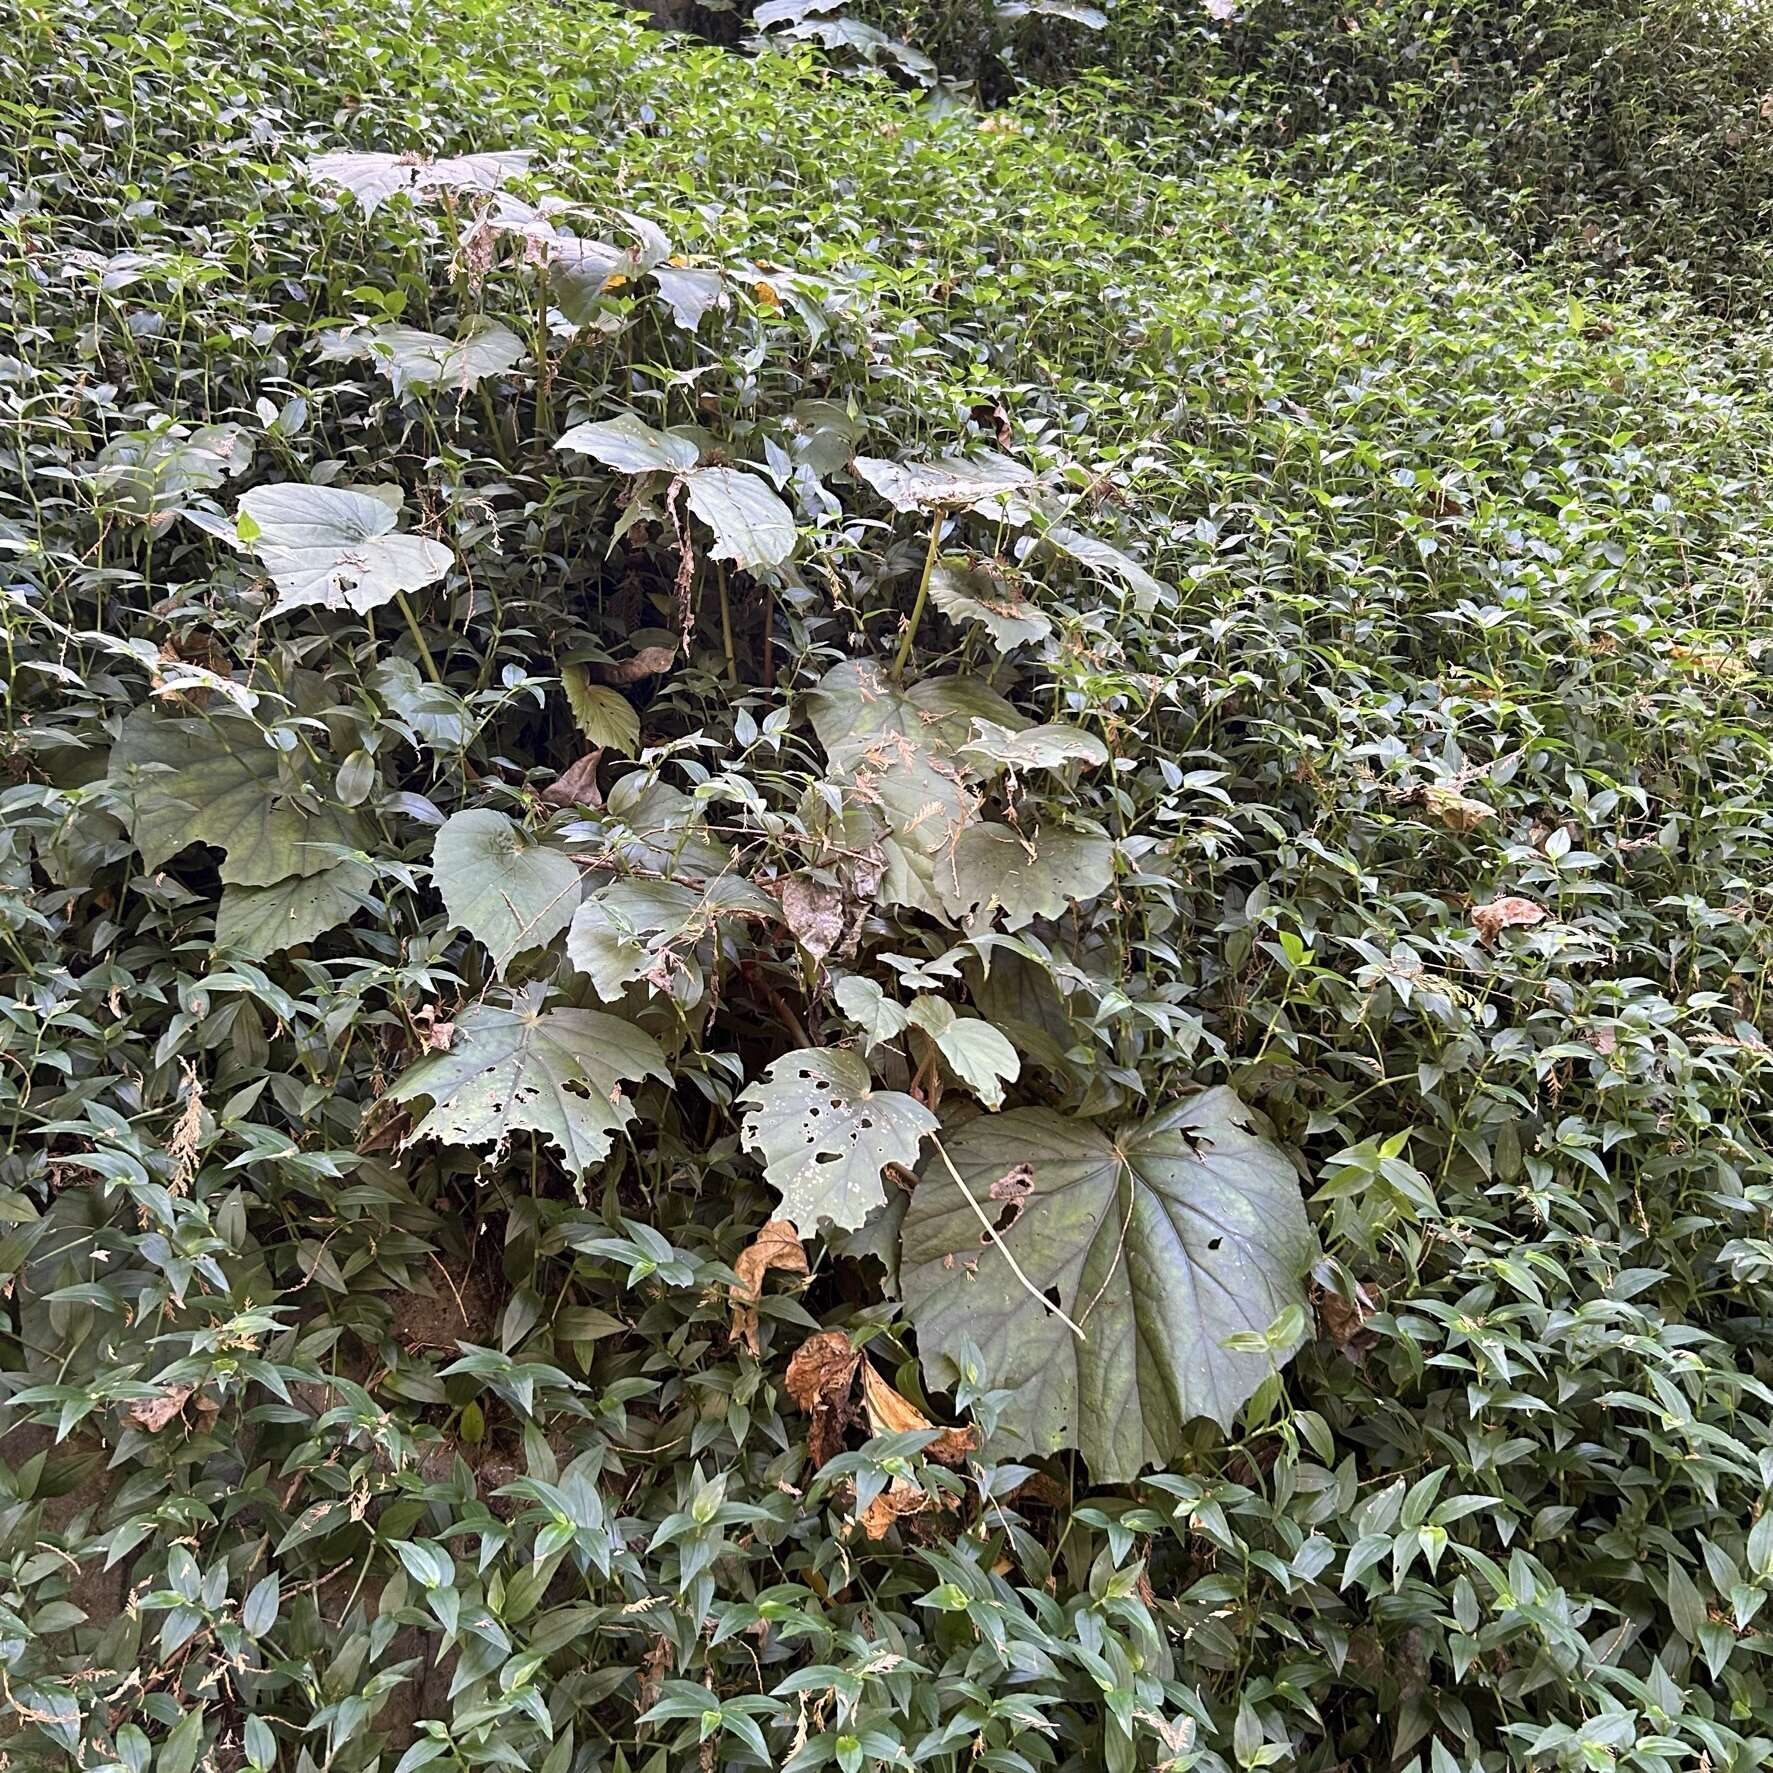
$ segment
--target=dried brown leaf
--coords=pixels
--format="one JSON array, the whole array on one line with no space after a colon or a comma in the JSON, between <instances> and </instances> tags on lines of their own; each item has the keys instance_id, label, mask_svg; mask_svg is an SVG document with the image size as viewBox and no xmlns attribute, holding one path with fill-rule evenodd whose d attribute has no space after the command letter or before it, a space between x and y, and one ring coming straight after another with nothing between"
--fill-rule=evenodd
<instances>
[{"instance_id":1,"label":"dried brown leaf","mask_svg":"<svg viewBox=\"0 0 1773 1773\"><path fill-rule=\"evenodd\" d=\"M128 1406L127 1416L132 1423L151 1432L159 1432L180 1414L195 1388L187 1383L162 1387L156 1398L136 1400Z\"/></svg>"},{"instance_id":2,"label":"dried brown leaf","mask_svg":"<svg viewBox=\"0 0 1773 1773\"><path fill-rule=\"evenodd\" d=\"M1472 908L1471 918L1481 937L1487 942L1493 942L1504 928L1534 926L1544 921L1549 914L1545 907L1527 898L1515 896L1505 896Z\"/></svg>"},{"instance_id":3,"label":"dried brown leaf","mask_svg":"<svg viewBox=\"0 0 1773 1773\"><path fill-rule=\"evenodd\" d=\"M867 1359L861 1361L864 1402L872 1434L924 1431L935 1426L921 1411L879 1375ZM979 1444L978 1431L970 1425L944 1428L938 1438L924 1449L928 1456L951 1466L962 1465Z\"/></svg>"},{"instance_id":4,"label":"dried brown leaf","mask_svg":"<svg viewBox=\"0 0 1773 1773\"><path fill-rule=\"evenodd\" d=\"M604 805L596 774L604 751L600 747L583 755L567 768L556 781L543 790L541 798L550 805L561 808L581 807L599 809Z\"/></svg>"},{"instance_id":5,"label":"dried brown leaf","mask_svg":"<svg viewBox=\"0 0 1773 1773\"><path fill-rule=\"evenodd\" d=\"M771 1269L802 1274L811 1272L794 1223L784 1218L767 1222L753 1242L741 1253L734 1266L741 1284L732 1290L732 1333L734 1340L742 1340L753 1355L760 1353L758 1337L759 1321L755 1306L762 1295L764 1275Z\"/></svg>"},{"instance_id":6,"label":"dried brown leaf","mask_svg":"<svg viewBox=\"0 0 1773 1773\"><path fill-rule=\"evenodd\" d=\"M785 921L798 942L817 959L823 959L843 938L845 923L844 897L838 889L805 876L795 875L783 882L781 898Z\"/></svg>"}]
</instances>

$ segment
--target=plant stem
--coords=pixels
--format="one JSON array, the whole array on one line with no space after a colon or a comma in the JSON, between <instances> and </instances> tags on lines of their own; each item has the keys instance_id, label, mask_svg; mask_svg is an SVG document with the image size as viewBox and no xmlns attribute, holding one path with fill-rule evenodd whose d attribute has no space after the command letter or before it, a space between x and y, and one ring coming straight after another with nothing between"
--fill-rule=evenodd
<instances>
[{"instance_id":1,"label":"plant stem","mask_svg":"<svg viewBox=\"0 0 1773 1773\"><path fill-rule=\"evenodd\" d=\"M927 552L913 607L894 662L892 673L895 683L902 678L920 624L937 555L945 515L939 510L933 514Z\"/></svg>"},{"instance_id":2,"label":"plant stem","mask_svg":"<svg viewBox=\"0 0 1773 1773\"><path fill-rule=\"evenodd\" d=\"M423 636L414 611L405 593L397 590L396 600L403 614L428 675L440 689L446 686L431 652Z\"/></svg>"},{"instance_id":3,"label":"plant stem","mask_svg":"<svg viewBox=\"0 0 1773 1773\"><path fill-rule=\"evenodd\" d=\"M715 569L717 581L720 619L727 678L729 684L736 689L739 684L730 611L727 579L723 565L716 560Z\"/></svg>"}]
</instances>

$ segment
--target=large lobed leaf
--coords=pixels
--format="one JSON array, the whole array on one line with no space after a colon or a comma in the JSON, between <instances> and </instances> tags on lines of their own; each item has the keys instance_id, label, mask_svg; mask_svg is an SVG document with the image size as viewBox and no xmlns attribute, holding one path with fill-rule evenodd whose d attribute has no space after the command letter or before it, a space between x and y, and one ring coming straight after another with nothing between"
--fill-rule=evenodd
<instances>
[{"instance_id":1,"label":"large lobed leaf","mask_svg":"<svg viewBox=\"0 0 1773 1773\"><path fill-rule=\"evenodd\" d=\"M1084 1332L1083 1341L1020 1282L939 1160L927 1165L907 1211L902 1241L901 1280L923 1358L937 1383L950 1384L968 1342L982 1351L989 1384L1016 1392L1002 1419L1006 1444L1043 1453L1078 1447L1098 1481L1121 1481L1180 1453L1186 1423L1203 1416L1226 1427L1271 1369L1269 1356L1227 1349L1228 1336L1263 1332L1302 1295L1302 1278L1316 1252L1294 1168L1285 1151L1254 1129L1250 1112L1231 1090L1217 1087L1112 1136L1100 1126L1041 1108L973 1119L948 1139L947 1154L975 1197L1005 1220L998 1233L1037 1290L1047 1290ZM1020 1189L991 1191L1023 1164L1033 1181L1016 1213Z\"/></svg>"},{"instance_id":2,"label":"large lobed leaf","mask_svg":"<svg viewBox=\"0 0 1773 1773\"><path fill-rule=\"evenodd\" d=\"M634 1116L622 1084L650 1078L670 1083L663 1055L651 1037L619 1017L582 1009L541 1010L534 998L510 1007L482 1004L468 1008L455 1019L450 1049L427 1057L399 1078L388 1095L400 1103L429 1097L433 1105L410 1136L470 1147L503 1147L517 1130L534 1131L553 1143L569 1171L580 1180Z\"/></svg>"}]
</instances>

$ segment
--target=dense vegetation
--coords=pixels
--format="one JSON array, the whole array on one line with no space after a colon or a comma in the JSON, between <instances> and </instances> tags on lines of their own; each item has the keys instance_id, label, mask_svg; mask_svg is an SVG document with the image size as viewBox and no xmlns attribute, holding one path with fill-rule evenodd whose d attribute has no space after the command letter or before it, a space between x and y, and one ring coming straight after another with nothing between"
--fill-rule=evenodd
<instances>
[{"instance_id":1,"label":"dense vegetation","mask_svg":"<svg viewBox=\"0 0 1773 1773\"><path fill-rule=\"evenodd\" d=\"M1488 233L1466 199L1392 181L1410 134L1324 114L1291 148L1177 92L1169 107L1090 77L978 113L796 56L669 42L589 0L209 7L29 1L5 47L0 478L7 667L0 817L1 1749L16 1765L97 1769L992 1769L1752 1770L1773 1754L1773 1370L1766 1010L1773 770L1764 692L1773 413L1759 334L1725 334L1669 289L1589 286Z\"/></svg>"}]
</instances>

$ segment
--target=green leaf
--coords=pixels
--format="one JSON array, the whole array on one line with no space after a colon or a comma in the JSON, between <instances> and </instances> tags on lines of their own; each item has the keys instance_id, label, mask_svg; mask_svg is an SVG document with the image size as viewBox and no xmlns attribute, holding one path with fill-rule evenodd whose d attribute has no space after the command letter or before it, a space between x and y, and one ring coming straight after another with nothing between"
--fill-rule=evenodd
<instances>
[{"instance_id":1,"label":"green leaf","mask_svg":"<svg viewBox=\"0 0 1773 1773\"><path fill-rule=\"evenodd\" d=\"M663 1055L650 1036L619 1018L599 1012L566 1008L542 1011L534 998L512 1007L473 1005L455 1018L451 1048L427 1057L400 1077L388 1095L400 1103L428 1097L434 1105L410 1137L470 1147L503 1147L516 1130L535 1131L556 1145L568 1170L578 1179L606 1154L614 1138L634 1117L621 1084L649 1078L670 1083Z\"/></svg>"},{"instance_id":2,"label":"green leaf","mask_svg":"<svg viewBox=\"0 0 1773 1773\"><path fill-rule=\"evenodd\" d=\"M843 1014L862 1031L866 1047L871 1049L898 1037L909 1024L910 1017L904 1008L884 995L880 986L871 979L853 975L839 979L834 989L834 996Z\"/></svg>"},{"instance_id":3,"label":"green leaf","mask_svg":"<svg viewBox=\"0 0 1773 1773\"><path fill-rule=\"evenodd\" d=\"M993 1025L977 1017L960 1017L946 1000L924 993L913 1000L908 1019L930 1037L955 1075L990 1109L1002 1104L1004 1083L1014 1081L1019 1074L1019 1058L1013 1046Z\"/></svg>"},{"instance_id":4,"label":"green leaf","mask_svg":"<svg viewBox=\"0 0 1773 1773\"><path fill-rule=\"evenodd\" d=\"M746 572L782 563L792 554L796 537L792 512L759 476L730 468L709 466L684 475L690 509L714 533L713 558L728 560Z\"/></svg>"},{"instance_id":5,"label":"green leaf","mask_svg":"<svg viewBox=\"0 0 1773 1773\"><path fill-rule=\"evenodd\" d=\"M710 310L720 305L724 299L724 288L721 273L713 268L683 267L659 264L651 269L660 293L678 325L693 333Z\"/></svg>"},{"instance_id":6,"label":"green leaf","mask_svg":"<svg viewBox=\"0 0 1773 1773\"><path fill-rule=\"evenodd\" d=\"M589 455L603 464L632 475L656 470L681 475L695 468L701 452L693 440L653 428L629 412L610 420L576 424L556 440L556 449Z\"/></svg>"},{"instance_id":7,"label":"green leaf","mask_svg":"<svg viewBox=\"0 0 1773 1773\"><path fill-rule=\"evenodd\" d=\"M561 672L563 687L576 724L588 744L612 750L626 756L635 756L640 748L641 728L639 714L624 696L613 688L592 684L583 666L570 663L563 666Z\"/></svg>"},{"instance_id":8,"label":"green leaf","mask_svg":"<svg viewBox=\"0 0 1773 1773\"><path fill-rule=\"evenodd\" d=\"M905 463L858 455L853 464L856 473L897 511L908 512L971 508L1033 486L1036 477L1031 469L993 451L977 459L946 457L928 462Z\"/></svg>"},{"instance_id":9,"label":"green leaf","mask_svg":"<svg viewBox=\"0 0 1773 1773\"><path fill-rule=\"evenodd\" d=\"M192 428L168 423L151 430L126 433L107 444L91 466L90 475L104 506L143 519L182 509L190 493L215 490L250 467L254 453L252 441L238 425L227 423Z\"/></svg>"},{"instance_id":10,"label":"green leaf","mask_svg":"<svg viewBox=\"0 0 1773 1773\"><path fill-rule=\"evenodd\" d=\"M443 577L455 560L451 549L436 540L396 532L400 504L367 488L287 483L256 488L242 496L239 507L257 528L249 548L275 581L279 594L274 614L310 606L366 612L388 602L399 593L421 589Z\"/></svg>"},{"instance_id":11,"label":"green leaf","mask_svg":"<svg viewBox=\"0 0 1773 1773\"><path fill-rule=\"evenodd\" d=\"M1271 1370L1270 1357L1226 1350L1226 1336L1263 1331L1302 1296L1301 1279L1316 1253L1293 1165L1230 1089L1217 1088L1112 1135L1095 1124L1036 1108L978 1117L951 1135L948 1156L981 1205L1004 1201L999 1234L1037 1291L1053 1290L1059 1305L1085 1332L1083 1342L1021 1284L940 1162L928 1165L907 1212L902 1244L901 1284L934 1383L951 1384L969 1340L982 1351L988 1383L1016 1393L1001 1419L1007 1444L1040 1452L1079 1447L1098 1481L1120 1482L1181 1452L1184 1425L1200 1416L1227 1426ZM1015 1193L992 1190L1022 1164L1033 1178L1018 1211Z\"/></svg>"},{"instance_id":12,"label":"green leaf","mask_svg":"<svg viewBox=\"0 0 1773 1773\"><path fill-rule=\"evenodd\" d=\"M465 394L485 379L505 373L525 358L526 346L508 327L483 321L453 340L442 335L394 323L329 331L321 335L318 356L323 363L367 359L391 380L395 396L434 387Z\"/></svg>"},{"instance_id":13,"label":"green leaf","mask_svg":"<svg viewBox=\"0 0 1773 1773\"><path fill-rule=\"evenodd\" d=\"M391 197L399 193L419 197L441 189L486 192L497 190L507 179L522 175L535 155L530 151L487 152L432 160L413 154L345 151L316 155L306 162L307 177L318 183L340 186L357 199L367 216Z\"/></svg>"},{"instance_id":14,"label":"green leaf","mask_svg":"<svg viewBox=\"0 0 1773 1773\"><path fill-rule=\"evenodd\" d=\"M1063 724L1045 724L1013 733L981 721L973 738L961 748L961 757L987 777L1004 769L1057 771L1075 763L1091 769L1107 762L1110 754L1101 740L1083 729Z\"/></svg>"},{"instance_id":15,"label":"green leaf","mask_svg":"<svg viewBox=\"0 0 1773 1773\"><path fill-rule=\"evenodd\" d=\"M1113 878L1113 845L1100 830L1037 828L1028 839L1006 825L987 823L972 826L961 834L954 845L951 867L941 883L948 908L965 922L990 922L1000 915L1008 930L1021 929L1037 918L1060 918L1072 905L1096 897L1107 889Z\"/></svg>"},{"instance_id":16,"label":"green leaf","mask_svg":"<svg viewBox=\"0 0 1773 1773\"><path fill-rule=\"evenodd\" d=\"M996 561L959 558L940 559L931 573L930 594L938 609L955 622L970 621L984 626L999 654L1045 639L1052 633L1052 621L1023 597L1017 575Z\"/></svg>"},{"instance_id":17,"label":"green leaf","mask_svg":"<svg viewBox=\"0 0 1773 1773\"><path fill-rule=\"evenodd\" d=\"M480 808L454 814L436 833L432 859L433 876L451 920L488 948L500 973L519 952L546 944L567 927L579 902L580 875L575 863L560 852L528 838L508 817L492 809Z\"/></svg>"},{"instance_id":18,"label":"green leaf","mask_svg":"<svg viewBox=\"0 0 1773 1773\"><path fill-rule=\"evenodd\" d=\"M369 906L376 878L373 869L353 860L346 860L315 875L292 877L265 887L225 885L216 918L216 945L248 959L261 960L285 949L305 944Z\"/></svg>"},{"instance_id":19,"label":"green leaf","mask_svg":"<svg viewBox=\"0 0 1773 1773\"><path fill-rule=\"evenodd\" d=\"M130 834L151 871L194 842L211 844L225 851L220 878L232 886L268 886L291 877L317 874L337 866L337 848L362 849L370 836L353 814L323 805L315 811L286 792L281 781L281 753L270 745L255 722L218 709L203 721L173 721L139 708L126 719L110 756L109 771Z\"/></svg>"},{"instance_id":20,"label":"green leaf","mask_svg":"<svg viewBox=\"0 0 1773 1773\"><path fill-rule=\"evenodd\" d=\"M742 1143L764 1160L766 1181L782 1196L781 1214L809 1232L825 1219L845 1229L856 1229L885 1198L880 1177L886 1163L914 1166L923 1139L939 1125L934 1114L908 1094L874 1089L868 1067L854 1054L841 1049L802 1049L777 1059L738 1099L746 1106Z\"/></svg>"},{"instance_id":21,"label":"green leaf","mask_svg":"<svg viewBox=\"0 0 1773 1773\"><path fill-rule=\"evenodd\" d=\"M701 890L672 882L629 880L615 882L590 895L575 911L567 937L567 953L574 966L586 973L604 1002L619 1001L629 983L646 979L653 989L692 1003L700 996L699 973L695 978L695 990L687 995L673 987L684 978L697 946L714 931L720 918L742 915L776 918L781 914L775 901L745 880L725 875Z\"/></svg>"},{"instance_id":22,"label":"green leaf","mask_svg":"<svg viewBox=\"0 0 1773 1773\"><path fill-rule=\"evenodd\" d=\"M882 851L888 863L880 895L886 907L905 906L940 916L954 888L950 860L961 834L978 819L978 804L957 754L976 720L1015 730L1028 723L995 692L970 679L951 677L926 680L901 691L888 685L871 662L850 661L837 666L822 679L810 698L812 722L851 803L865 809L884 825Z\"/></svg>"}]
</instances>

